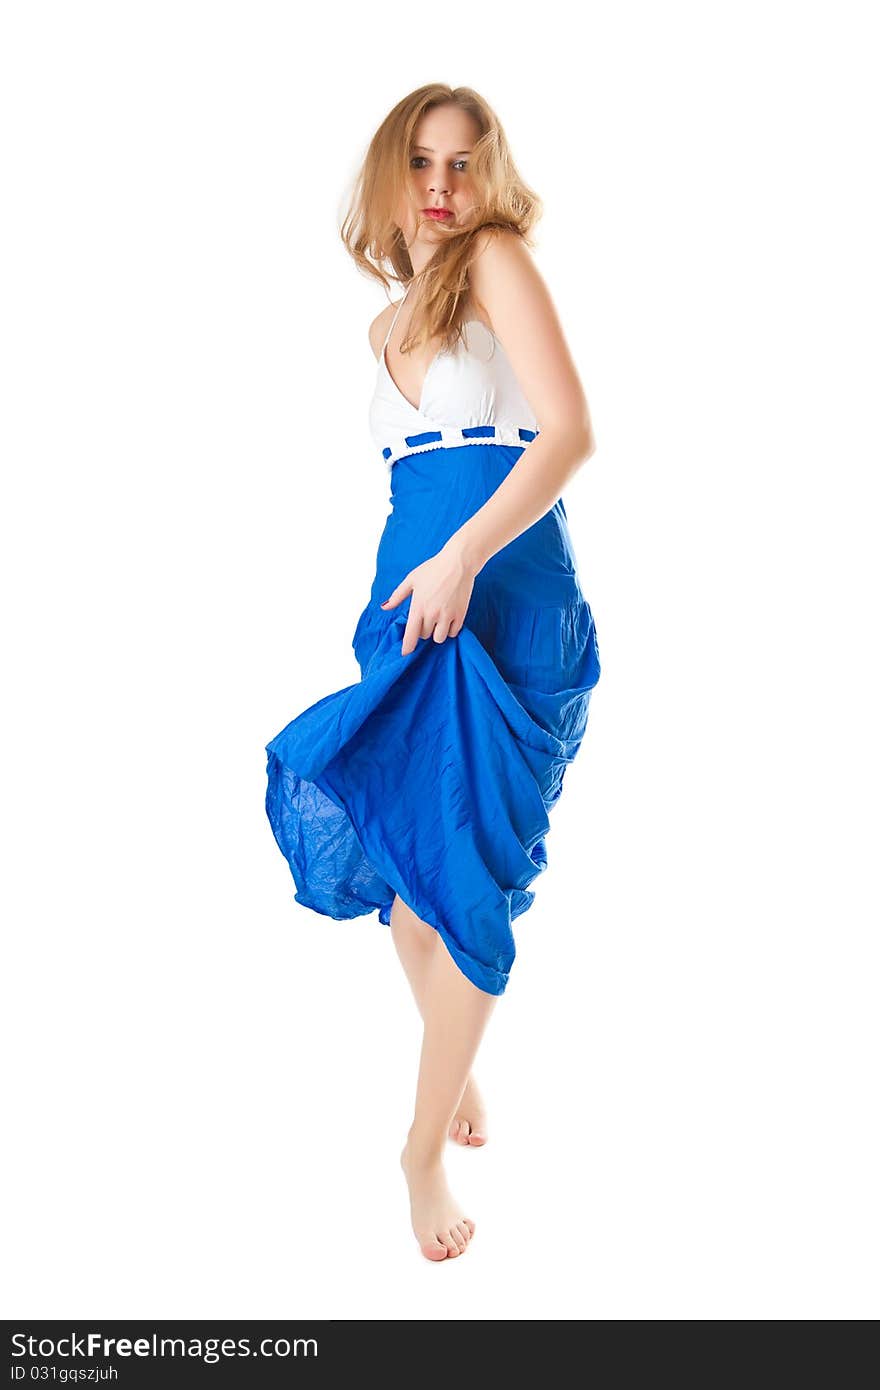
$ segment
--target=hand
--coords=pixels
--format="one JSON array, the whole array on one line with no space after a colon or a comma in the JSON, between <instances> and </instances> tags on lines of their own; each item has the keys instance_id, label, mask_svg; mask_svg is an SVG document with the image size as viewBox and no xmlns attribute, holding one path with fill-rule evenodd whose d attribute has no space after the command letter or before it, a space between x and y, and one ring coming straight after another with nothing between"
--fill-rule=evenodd
<instances>
[{"instance_id":1,"label":"hand","mask_svg":"<svg viewBox=\"0 0 880 1390\"><path fill-rule=\"evenodd\" d=\"M407 655L415 649L419 639L433 636L434 642L441 643L448 637L456 637L463 626L472 594L475 573L456 549L447 543L439 552L412 570L381 605L384 611L398 606L408 595L412 597L400 655Z\"/></svg>"}]
</instances>

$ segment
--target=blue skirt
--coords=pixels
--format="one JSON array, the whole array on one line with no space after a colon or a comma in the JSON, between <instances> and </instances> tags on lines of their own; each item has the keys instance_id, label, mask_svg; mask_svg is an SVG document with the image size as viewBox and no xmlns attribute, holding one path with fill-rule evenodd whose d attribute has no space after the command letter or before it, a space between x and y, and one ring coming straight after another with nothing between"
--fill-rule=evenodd
<instances>
[{"instance_id":1,"label":"blue skirt","mask_svg":"<svg viewBox=\"0 0 880 1390\"><path fill-rule=\"evenodd\" d=\"M436 553L456 530L491 496L522 454L522 447L476 443L428 450L400 458L391 469L392 504L378 548L375 580L351 640L361 680L320 700L298 715L268 745L266 813L296 885L295 901L337 921L375 912L386 926L395 895L439 932L453 960L475 986L495 996L504 992L515 955L512 921L532 905L531 883L547 864L548 812L560 796L564 774L581 744L600 667L595 623L579 582L563 501L490 559L477 576L461 633L440 643L420 637L413 653L400 655L411 595L391 611L379 607L412 569Z\"/></svg>"}]
</instances>

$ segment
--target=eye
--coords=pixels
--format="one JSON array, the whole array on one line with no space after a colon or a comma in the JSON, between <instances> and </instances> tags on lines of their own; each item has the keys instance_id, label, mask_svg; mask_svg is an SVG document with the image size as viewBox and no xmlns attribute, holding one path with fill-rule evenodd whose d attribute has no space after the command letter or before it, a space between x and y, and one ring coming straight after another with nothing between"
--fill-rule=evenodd
<instances>
[{"instance_id":1,"label":"eye","mask_svg":"<svg viewBox=\"0 0 880 1390\"><path fill-rule=\"evenodd\" d=\"M414 156L411 160L411 167L420 169L429 163L428 159L423 156ZM453 166L459 172L465 172L468 162L465 158L453 162Z\"/></svg>"}]
</instances>

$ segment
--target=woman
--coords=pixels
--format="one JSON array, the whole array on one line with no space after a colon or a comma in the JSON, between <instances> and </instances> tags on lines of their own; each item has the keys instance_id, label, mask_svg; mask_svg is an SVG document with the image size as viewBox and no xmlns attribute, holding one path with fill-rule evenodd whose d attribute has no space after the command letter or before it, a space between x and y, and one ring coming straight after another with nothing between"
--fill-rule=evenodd
<instances>
[{"instance_id":1,"label":"woman","mask_svg":"<svg viewBox=\"0 0 880 1390\"><path fill-rule=\"evenodd\" d=\"M495 114L473 90L433 84L414 91L392 110L372 140L341 235L358 266L388 285L388 263L407 293L380 314L369 329L378 375L369 418L378 449L390 472L393 506L379 544L375 581L352 640L362 679L310 706L268 744L267 814L296 884L295 901L336 919L348 919L377 910L392 936L424 1022L414 1116L400 1160L409 1186L412 1225L423 1255L435 1261L466 1251L476 1224L447 1186L442 1157L447 1138L476 1147L486 1140L485 1109L470 1069L492 1010L507 983L515 951L511 923L534 899L527 886L545 867L548 814L581 741L600 666L593 616L581 590L560 492L595 449L588 406L546 288L526 247L541 204L517 175Z\"/></svg>"}]
</instances>

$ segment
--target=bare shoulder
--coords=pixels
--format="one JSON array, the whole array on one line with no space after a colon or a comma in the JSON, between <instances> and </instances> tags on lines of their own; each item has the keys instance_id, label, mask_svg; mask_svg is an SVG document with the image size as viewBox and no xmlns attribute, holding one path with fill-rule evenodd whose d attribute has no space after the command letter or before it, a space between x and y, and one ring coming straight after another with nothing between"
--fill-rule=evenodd
<instances>
[{"instance_id":1,"label":"bare shoulder","mask_svg":"<svg viewBox=\"0 0 880 1390\"><path fill-rule=\"evenodd\" d=\"M526 285L539 277L530 250L521 236L507 228L486 227L480 229L475 238L475 253L469 268L469 283L472 296L490 322L490 326L495 327L491 306L497 307L500 301L507 297L515 301Z\"/></svg>"},{"instance_id":2,"label":"bare shoulder","mask_svg":"<svg viewBox=\"0 0 880 1390\"><path fill-rule=\"evenodd\" d=\"M507 228L485 227L480 229L475 238L475 252L470 268L471 283L476 287L499 278L521 278L538 273L530 250L522 236Z\"/></svg>"},{"instance_id":3,"label":"bare shoulder","mask_svg":"<svg viewBox=\"0 0 880 1390\"><path fill-rule=\"evenodd\" d=\"M384 340L399 302L395 301L385 307L371 323L368 332L369 340L374 356L378 362Z\"/></svg>"}]
</instances>

